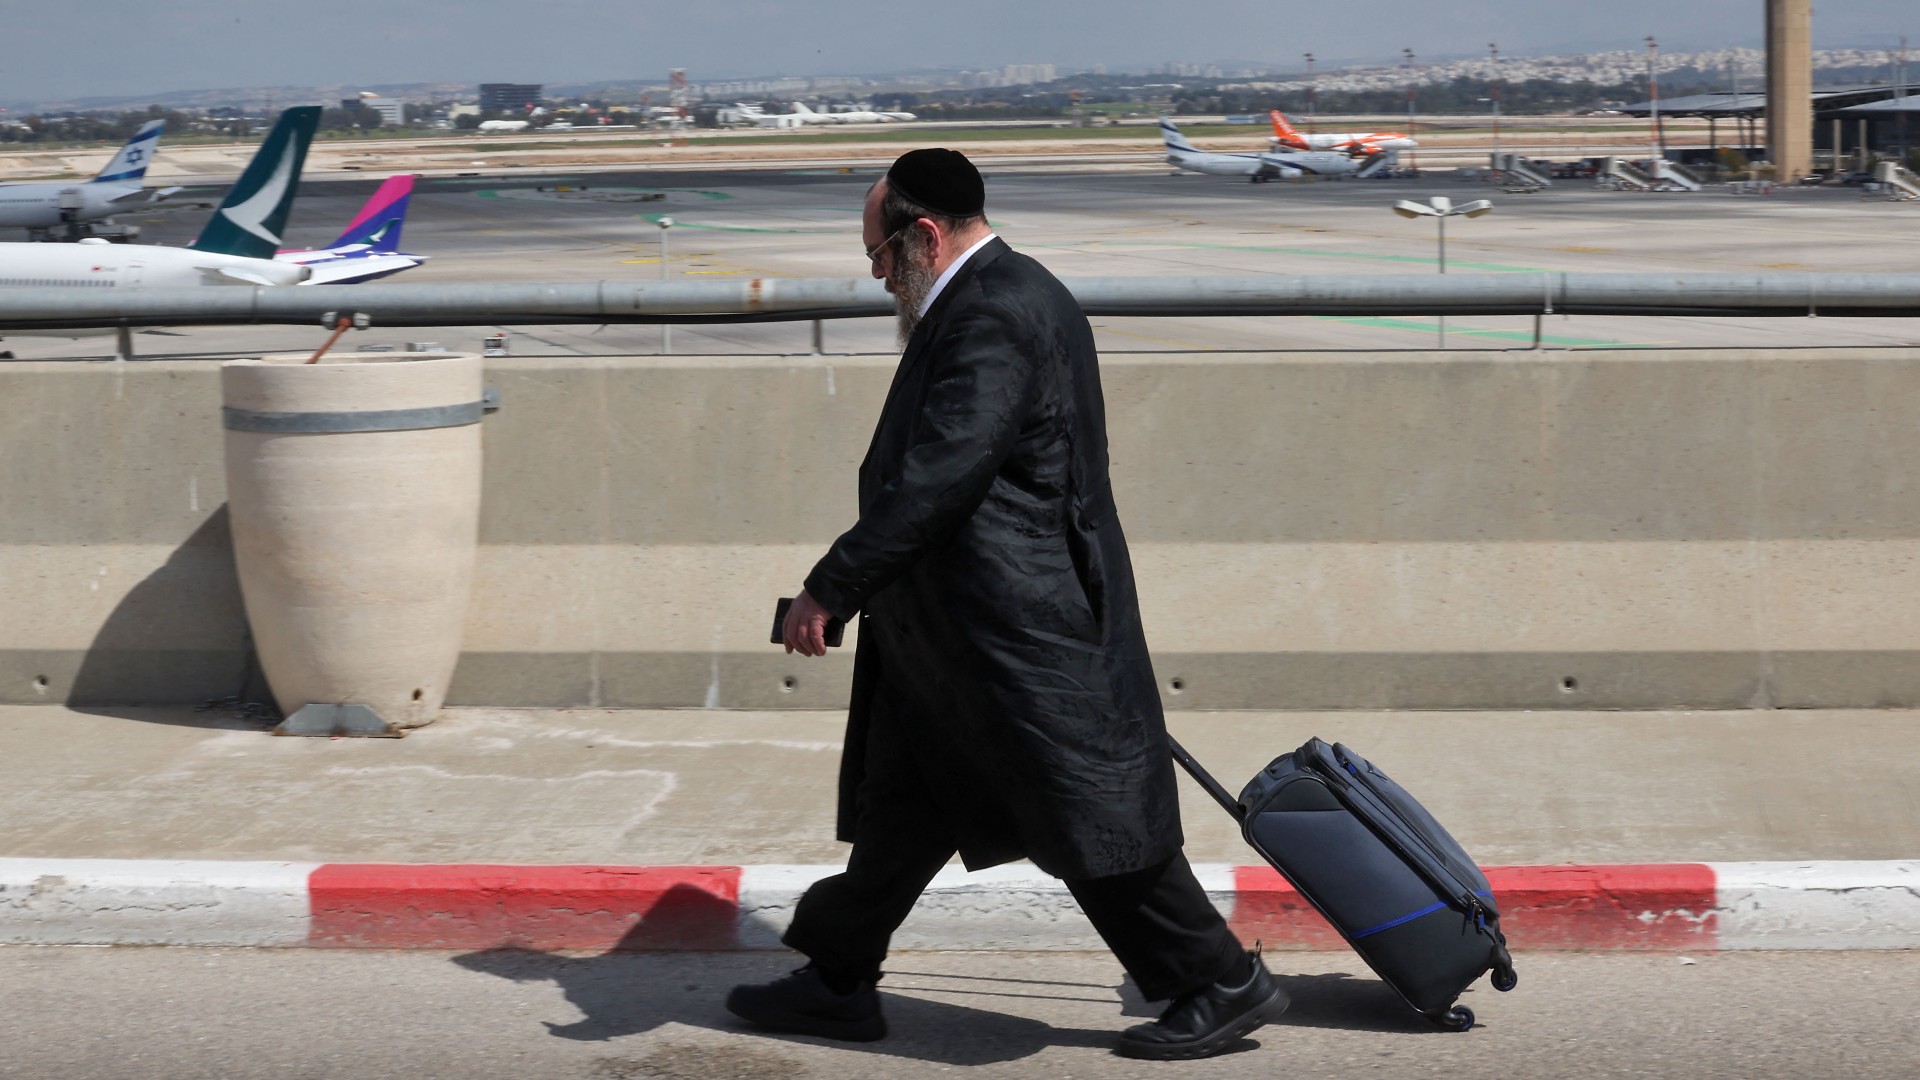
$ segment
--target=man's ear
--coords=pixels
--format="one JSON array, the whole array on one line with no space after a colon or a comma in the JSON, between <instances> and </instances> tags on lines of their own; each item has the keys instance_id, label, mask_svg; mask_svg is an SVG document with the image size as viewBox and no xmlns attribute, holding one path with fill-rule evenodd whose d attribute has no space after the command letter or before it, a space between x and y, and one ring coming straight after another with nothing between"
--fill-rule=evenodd
<instances>
[{"instance_id":1,"label":"man's ear","mask_svg":"<svg viewBox=\"0 0 1920 1080\"><path fill-rule=\"evenodd\" d=\"M937 265L945 254L944 249L947 239L934 221L929 218L922 217L915 220L912 227L924 231L928 239L927 248L931 255L933 262Z\"/></svg>"}]
</instances>

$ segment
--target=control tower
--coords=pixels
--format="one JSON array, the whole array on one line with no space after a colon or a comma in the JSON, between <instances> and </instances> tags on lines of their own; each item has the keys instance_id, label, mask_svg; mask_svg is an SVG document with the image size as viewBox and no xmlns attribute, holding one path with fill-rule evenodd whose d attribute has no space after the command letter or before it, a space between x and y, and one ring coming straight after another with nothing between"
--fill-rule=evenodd
<instances>
[{"instance_id":1,"label":"control tower","mask_svg":"<svg viewBox=\"0 0 1920 1080\"><path fill-rule=\"evenodd\" d=\"M1811 33L1811 0L1767 0L1766 12L1767 136L1768 153L1780 181L1790 181L1809 174L1812 168Z\"/></svg>"}]
</instances>

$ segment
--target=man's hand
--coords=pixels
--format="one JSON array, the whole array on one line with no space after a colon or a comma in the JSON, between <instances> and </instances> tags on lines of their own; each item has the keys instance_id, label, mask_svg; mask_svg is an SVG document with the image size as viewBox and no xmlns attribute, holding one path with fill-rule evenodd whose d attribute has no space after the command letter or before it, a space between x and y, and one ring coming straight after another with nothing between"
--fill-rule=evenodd
<instances>
[{"instance_id":1,"label":"man's hand","mask_svg":"<svg viewBox=\"0 0 1920 1080\"><path fill-rule=\"evenodd\" d=\"M807 656L822 656L826 654L825 625L832 616L803 590L798 593L790 607L783 625L784 644L787 654L797 652Z\"/></svg>"}]
</instances>

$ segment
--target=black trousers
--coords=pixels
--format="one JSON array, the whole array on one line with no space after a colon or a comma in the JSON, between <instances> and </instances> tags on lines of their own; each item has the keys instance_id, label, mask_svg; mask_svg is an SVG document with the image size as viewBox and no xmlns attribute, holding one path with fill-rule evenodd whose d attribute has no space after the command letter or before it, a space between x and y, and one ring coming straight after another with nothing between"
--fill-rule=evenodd
<instances>
[{"instance_id":1,"label":"black trousers","mask_svg":"<svg viewBox=\"0 0 1920 1080\"><path fill-rule=\"evenodd\" d=\"M929 802L911 761L878 730L868 744L868 769L860 794L862 811L847 871L814 883L800 900L782 943L804 954L820 969L841 978L877 981L893 935L933 877L958 851L951 827ZM1240 967L1243 950L1197 881L1183 854L1131 874L1064 882L1107 945L1149 1001L1169 999L1200 990Z\"/></svg>"}]
</instances>

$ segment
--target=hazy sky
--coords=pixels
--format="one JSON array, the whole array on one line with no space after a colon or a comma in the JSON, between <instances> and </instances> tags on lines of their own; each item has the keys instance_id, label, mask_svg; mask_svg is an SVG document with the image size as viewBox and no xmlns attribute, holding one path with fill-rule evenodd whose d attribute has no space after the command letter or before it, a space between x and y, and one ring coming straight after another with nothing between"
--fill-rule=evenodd
<instances>
[{"instance_id":1,"label":"hazy sky","mask_svg":"<svg viewBox=\"0 0 1920 1080\"><path fill-rule=\"evenodd\" d=\"M680 2L581 0L92 0L81 6L46 0L0 0L0 102L227 87L353 83L520 81L549 83L662 77L668 67L685 67L696 80L760 74L851 73L1050 62L1065 68L1101 63L1117 66L1238 59L1294 65L1307 50L1325 60L1397 59L1403 46L1426 58L1483 53L1491 40L1510 56L1637 47L1648 33L1675 50L1760 44L1764 0L1320 0L1307 4L1272 0L973 0L935 4L871 0L687 0ZM1891 46L1901 33L1912 34L1920 62L1920 4L1912 0L1821 0L1814 15L1816 46Z\"/></svg>"}]
</instances>

